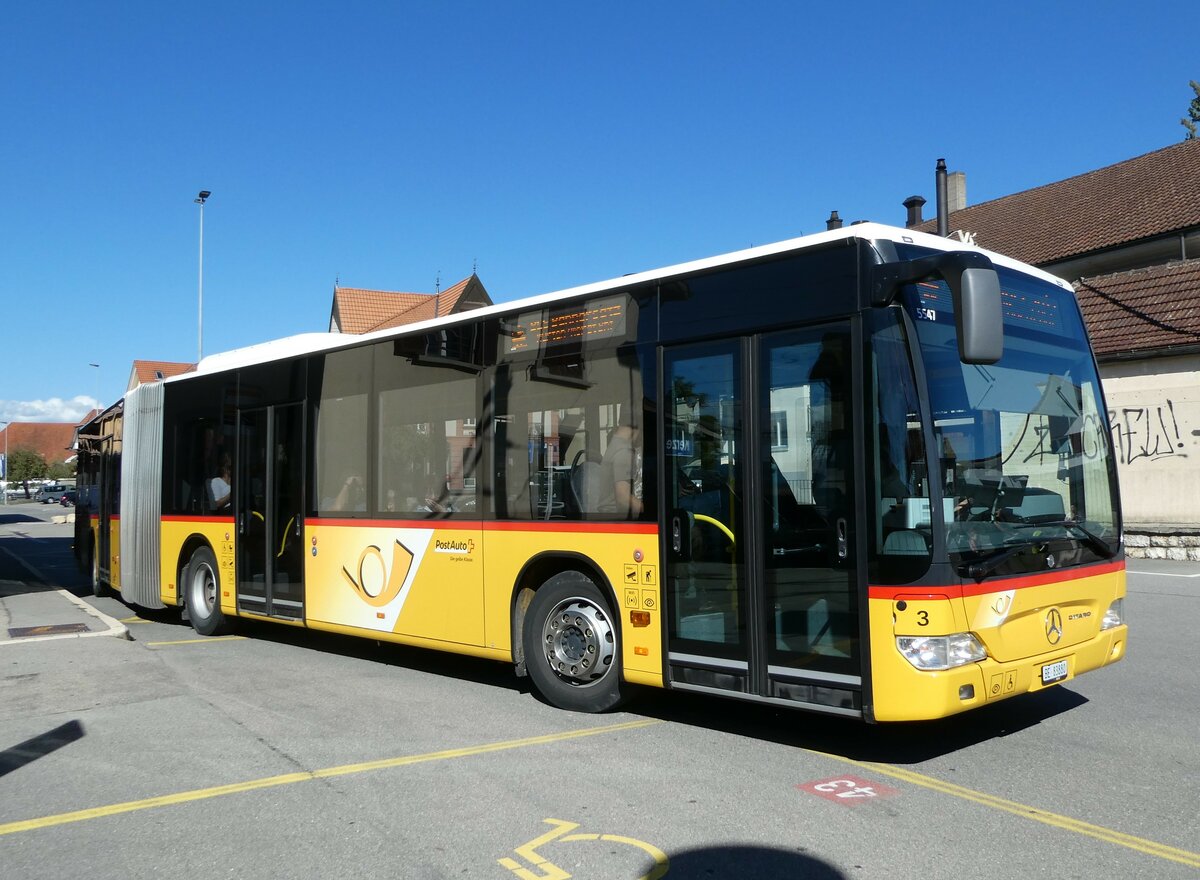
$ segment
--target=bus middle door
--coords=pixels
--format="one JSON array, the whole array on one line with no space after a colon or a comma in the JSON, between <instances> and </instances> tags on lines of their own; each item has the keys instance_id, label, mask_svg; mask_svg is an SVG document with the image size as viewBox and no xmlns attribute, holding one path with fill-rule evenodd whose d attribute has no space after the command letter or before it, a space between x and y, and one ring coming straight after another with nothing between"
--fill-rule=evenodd
<instances>
[{"instance_id":1,"label":"bus middle door","mask_svg":"<svg viewBox=\"0 0 1200 880\"><path fill-rule=\"evenodd\" d=\"M286 619L302 619L304 606L303 503L303 464L305 451L304 406L301 402L241 410L238 417L238 455L235 482L238 501L237 518L237 602L239 611Z\"/></svg>"}]
</instances>

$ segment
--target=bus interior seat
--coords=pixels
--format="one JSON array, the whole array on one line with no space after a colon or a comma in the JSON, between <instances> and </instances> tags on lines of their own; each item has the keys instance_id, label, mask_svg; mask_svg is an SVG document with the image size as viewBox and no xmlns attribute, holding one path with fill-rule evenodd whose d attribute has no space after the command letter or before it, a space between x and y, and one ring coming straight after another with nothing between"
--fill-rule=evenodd
<instances>
[{"instance_id":1,"label":"bus interior seat","mask_svg":"<svg viewBox=\"0 0 1200 880\"><path fill-rule=\"evenodd\" d=\"M921 533L913 530L898 530L889 533L885 539L882 552L885 555L928 556L929 550L925 540Z\"/></svg>"},{"instance_id":2,"label":"bus interior seat","mask_svg":"<svg viewBox=\"0 0 1200 880\"><path fill-rule=\"evenodd\" d=\"M578 509L582 514L597 513L599 502L602 492L601 482L603 469L599 463L587 460L583 460L573 468L570 477L570 483Z\"/></svg>"}]
</instances>

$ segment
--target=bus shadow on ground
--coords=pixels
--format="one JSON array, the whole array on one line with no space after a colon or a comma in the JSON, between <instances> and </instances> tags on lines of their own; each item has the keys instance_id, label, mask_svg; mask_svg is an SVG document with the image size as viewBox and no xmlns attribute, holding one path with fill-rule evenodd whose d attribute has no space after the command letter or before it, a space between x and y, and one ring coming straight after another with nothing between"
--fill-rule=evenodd
<instances>
[{"instance_id":1,"label":"bus shadow on ground","mask_svg":"<svg viewBox=\"0 0 1200 880\"><path fill-rule=\"evenodd\" d=\"M0 538L0 579L23 583L25 588L17 592L32 592L56 589L63 589L78 596L91 596L91 585L78 570L73 553L73 536L41 536L32 541L18 538ZM13 542L19 542L20 553L15 552ZM27 519L23 521L41 523L45 521Z\"/></svg>"},{"instance_id":2,"label":"bus shadow on ground","mask_svg":"<svg viewBox=\"0 0 1200 880\"><path fill-rule=\"evenodd\" d=\"M687 693L636 687L621 709L629 713L859 760L898 764L915 764L1027 729L1089 702L1086 698L1062 685L1034 693L1022 695L941 720L876 725L817 713ZM531 686L529 678L517 678L511 664L370 639L242 619L236 621L232 632L254 639L396 667L430 675L501 688L547 703ZM129 605L130 613L157 622L177 625L191 633L186 617L176 608L149 610Z\"/></svg>"},{"instance_id":3,"label":"bus shadow on ground","mask_svg":"<svg viewBox=\"0 0 1200 880\"><path fill-rule=\"evenodd\" d=\"M503 688L515 692L528 692L528 678L516 678L512 664L366 638L280 625L268 622L238 619L231 632L253 639L401 668L426 674ZM132 614L159 622L176 622L191 629L184 615L176 608L152 611L129 605Z\"/></svg>"},{"instance_id":4,"label":"bus shadow on ground","mask_svg":"<svg viewBox=\"0 0 1200 880\"><path fill-rule=\"evenodd\" d=\"M1024 694L940 720L872 725L855 720L750 703L737 703L690 694L643 695L627 708L631 711L672 722L707 728L861 761L897 764L915 764L1028 729L1089 702L1087 698L1061 685L1030 694Z\"/></svg>"},{"instance_id":5,"label":"bus shadow on ground","mask_svg":"<svg viewBox=\"0 0 1200 880\"><path fill-rule=\"evenodd\" d=\"M20 513L0 512L0 525L10 525L28 523L42 523L46 521L26 514Z\"/></svg>"}]
</instances>

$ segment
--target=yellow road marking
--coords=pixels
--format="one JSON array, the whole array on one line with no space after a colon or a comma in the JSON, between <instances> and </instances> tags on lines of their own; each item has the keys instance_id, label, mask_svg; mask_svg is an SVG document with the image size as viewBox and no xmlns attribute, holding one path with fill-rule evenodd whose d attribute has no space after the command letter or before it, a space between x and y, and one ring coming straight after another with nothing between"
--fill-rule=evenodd
<instances>
[{"instance_id":1,"label":"yellow road marking","mask_svg":"<svg viewBox=\"0 0 1200 880\"><path fill-rule=\"evenodd\" d=\"M119 622L127 624L146 624L154 622L135 616L118 620Z\"/></svg>"},{"instance_id":2,"label":"yellow road marking","mask_svg":"<svg viewBox=\"0 0 1200 880\"><path fill-rule=\"evenodd\" d=\"M658 880L669 871L669 860L664 852L650 844L640 840L620 835L589 833L570 834L566 833L580 827L578 823L548 818L543 823L553 826L552 830L516 848L515 852L541 873L535 873L512 858L498 858L498 863L507 868L523 880L569 880L572 875L540 855L536 850L541 846L560 838L561 842L586 841L605 841L630 845L647 853L654 861L653 869L636 880Z\"/></svg>"},{"instance_id":3,"label":"yellow road marking","mask_svg":"<svg viewBox=\"0 0 1200 880\"><path fill-rule=\"evenodd\" d=\"M822 752L813 753L866 770L880 773L905 782L976 803L1059 828L1088 836L1149 855L1194 867L1200 867L1200 854L1120 832L963 787L912 771L885 764L858 761L841 756Z\"/></svg>"},{"instance_id":4,"label":"yellow road marking","mask_svg":"<svg viewBox=\"0 0 1200 880\"><path fill-rule=\"evenodd\" d=\"M246 640L245 636L232 635L228 636L217 636L192 639L165 641L152 641L143 643L149 647L166 646L207 643L234 640Z\"/></svg>"},{"instance_id":5,"label":"yellow road marking","mask_svg":"<svg viewBox=\"0 0 1200 880\"><path fill-rule=\"evenodd\" d=\"M442 760L461 758L640 728L661 723L657 718L622 723L441 751L344 765L313 771L304 771L114 804L31 819L0 824L0 836L149 809L185 803L295 783L342 776Z\"/></svg>"}]
</instances>

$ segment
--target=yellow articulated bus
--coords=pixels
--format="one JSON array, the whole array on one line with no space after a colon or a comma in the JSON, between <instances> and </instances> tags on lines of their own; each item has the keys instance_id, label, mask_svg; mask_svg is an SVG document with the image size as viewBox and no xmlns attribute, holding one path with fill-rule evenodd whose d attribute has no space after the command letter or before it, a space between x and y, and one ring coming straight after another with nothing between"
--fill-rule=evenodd
<instances>
[{"instance_id":1,"label":"yellow articulated bus","mask_svg":"<svg viewBox=\"0 0 1200 880\"><path fill-rule=\"evenodd\" d=\"M553 704L580 712L611 709L633 685L689 690L882 722L937 718L1055 685L1122 658L1128 631L1122 619L1125 579L1115 465L1099 378L1072 289L1043 271L946 239L871 223L360 336L310 334L207 357L194 372L137 388L82 430L77 553L100 591L110 586L139 607L181 606L202 635L249 617L511 662Z\"/></svg>"}]
</instances>

